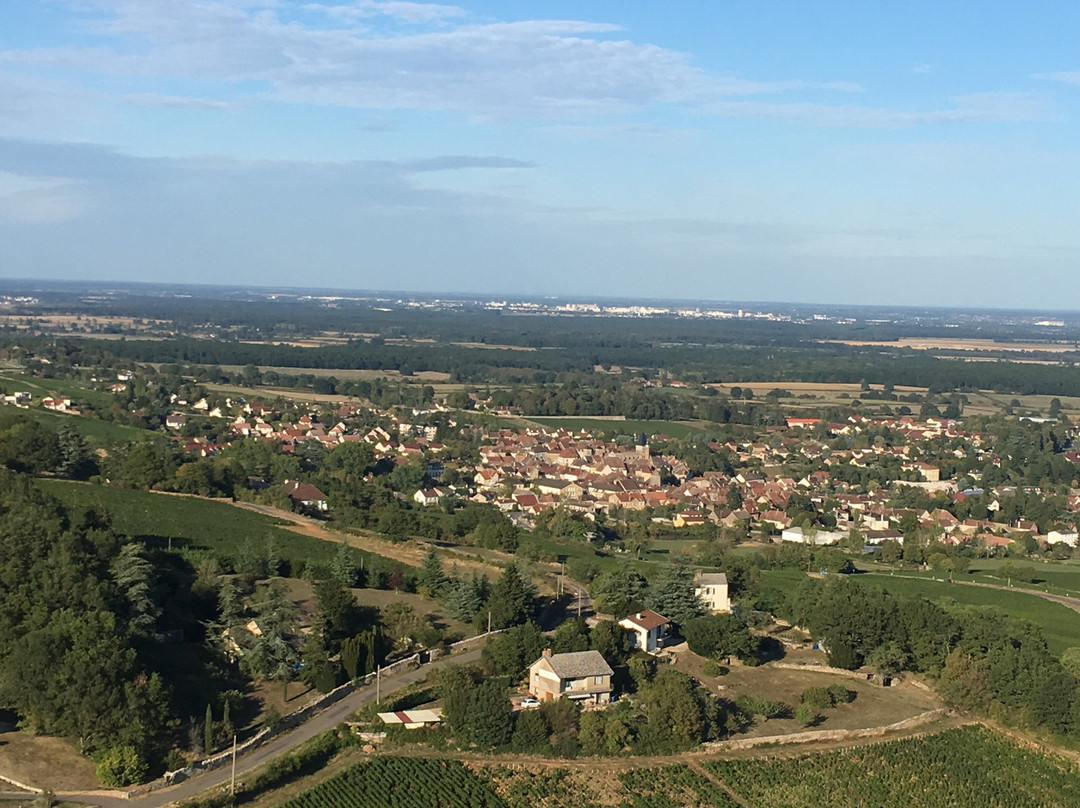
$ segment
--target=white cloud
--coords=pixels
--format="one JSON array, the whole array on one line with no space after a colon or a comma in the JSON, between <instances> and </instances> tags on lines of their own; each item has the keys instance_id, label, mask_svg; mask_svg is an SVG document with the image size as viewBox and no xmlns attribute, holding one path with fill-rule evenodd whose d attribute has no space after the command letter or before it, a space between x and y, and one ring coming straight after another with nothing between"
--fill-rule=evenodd
<instances>
[{"instance_id":1,"label":"white cloud","mask_svg":"<svg viewBox=\"0 0 1080 808\"><path fill-rule=\"evenodd\" d=\"M710 75L693 64L688 54L610 36L621 30L614 24L569 20L537 20L449 26L448 19L460 16L458 6L366 0L346 5L310 5L305 8L339 20L391 17L424 26L406 31L320 25L290 19L267 3L226 3L203 0L97 0L98 13L84 23L91 34L115 40L113 47L54 47L0 52L0 63L67 68L88 73L155 78L191 78L262 83L270 98L295 103L388 109L451 110L479 118L569 118L630 111L661 103L696 105L726 97L814 89L856 93L863 88L853 82L753 81L734 76Z\"/></svg>"}]
</instances>

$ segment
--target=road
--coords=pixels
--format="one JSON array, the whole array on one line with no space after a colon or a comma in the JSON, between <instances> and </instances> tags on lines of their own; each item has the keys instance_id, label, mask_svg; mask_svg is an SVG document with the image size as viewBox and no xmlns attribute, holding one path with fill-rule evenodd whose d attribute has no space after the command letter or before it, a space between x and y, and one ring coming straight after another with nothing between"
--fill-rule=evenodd
<instances>
[{"instance_id":1,"label":"road","mask_svg":"<svg viewBox=\"0 0 1080 808\"><path fill-rule=\"evenodd\" d=\"M316 714L298 727L271 740L237 759L237 778L289 751L318 734L333 728L345 720L351 713L375 700L376 690L373 685L362 688ZM99 792L79 792L58 794L62 800L112 808L123 806L136 806L140 808L154 808L194 797L204 791L228 783L231 777L231 766L225 765L215 770L198 775L174 786L153 791L146 795L129 800L118 796L107 796ZM432 670L452 665L477 661L481 654L481 646L391 677L386 677L381 683L381 693L385 695L421 680Z\"/></svg>"}]
</instances>

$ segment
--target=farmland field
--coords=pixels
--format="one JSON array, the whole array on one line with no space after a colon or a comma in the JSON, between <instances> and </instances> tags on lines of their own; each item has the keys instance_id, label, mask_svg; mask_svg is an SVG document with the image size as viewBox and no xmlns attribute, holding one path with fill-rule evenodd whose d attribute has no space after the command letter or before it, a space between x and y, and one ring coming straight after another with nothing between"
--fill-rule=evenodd
<instances>
[{"instance_id":1,"label":"farmland field","mask_svg":"<svg viewBox=\"0 0 1080 808\"><path fill-rule=\"evenodd\" d=\"M190 497L166 495L134 490L56 480L38 480L36 484L71 508L101 507L111 515L113 528L117 532L159 546L171 539L174 548L208 548L230 556L246 541L255 542L257 546L272 539L280 555L293 561L310 558L330 559L336 549L333 544L304 536L278 526L273 519L223 503Z\"/></svg>"},{"instance_id":2,"label":"farmland field","mask_svg":"<svg viewBox=\"0 0 1080 808\"><path fill-rule=\"evenodd\" d=\"M282 804L282 808L414 808L506 808L506 803L497 796L490 783L472 773L457 761L392 757L377 757L369 762L356 765Z\"/></svg>"},{"instance_id":3,"label":"farmland field","mask_svg":"<svg viewBox=\"0 0 1080 808\"><path fill-rule=\"evenodd\" d=\"M759 808L815 808L826 805L841 808L1031 808L1080 806L1080 767L1064 758L1022 748L1007 738L981 726L967 726L929 735L813 753L757 755L730 760L694 756L690 762L638 763L632 758L601 758L591 762L580 759L567 768L555 762L470 764L471 769L456 760L378 756L347 769L279 805L289 808L381 808L385 806L511 808L729 808L742 804Z\"/></svg>"},{"instance_id":4,"label":"farmland field","mask_svg":"<svg viewBox=\"0 0 1080 808\"><path fill-rule=\"evenodd\" d=\"M1041 808L1045 806L1080 806L1080 768L1064 759L1026 750L984 728L971 726L932 735L785 759L733 761L711 761L702 765L726 784L748 804L760 808L815 806L895 808L942 808L960 806L979 808Z\"/></svg>"},{"instance_id":5,"label":"farmland field","mask_svg":"<svg viewBox=\"0 0 1080 808\"><path fill-rule=\"evenodd\" d=\"M1040 627L1051 652L1059 656L1066 648L1080 646L1080 620L1076 612L1063 605L1030 594L922 579L876 574L865 574L857 577L861 581L882 587L896 594L918 596L943 604L948 600L963 605L995 607L1013 617L1029 621Z\"/></svg>"}]
</instances>

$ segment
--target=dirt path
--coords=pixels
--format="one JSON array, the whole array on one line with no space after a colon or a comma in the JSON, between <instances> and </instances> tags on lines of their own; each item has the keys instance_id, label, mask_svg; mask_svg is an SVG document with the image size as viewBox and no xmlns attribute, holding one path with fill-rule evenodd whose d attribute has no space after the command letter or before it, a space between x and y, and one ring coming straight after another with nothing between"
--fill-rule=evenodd
<instances>
[{"instance_id":1,"label":"dirt path","mask_svg":"<svg viewBox=\"0 0 1080 808\"><path fill-rule=\"evenodd\" d=\"M417 568L421 567L430 545L411 539L397 544L369 532L344 532L331 529L324 522L270 506L239 501L229 503L237 507L291 523L281 527L305 536L329 542L339 543L346 538L350 546ZM470 574L474 572L496 578L502 574L502 567L493 563L485 562L465 553L436 546L445 564Z\"/></svg>"},{"instance_id":2,"label":"dirt path","mask_svg":"<svg viewBox=\"0 0 1080 808\"><path fill-rule=\"evenodd\" d=\"M1046 591L979 582L958 580L954 578L950 583L957 585L980 587L1032 595L1061 604L1075 611L1080 612L1080 598L1073 597L1051 593ZM934 580L926 577L900 574L893 577L924 581Z\"/></svg>"},{"instance_id":3,"label":"dirt path","mask_svg":"<svg viewBox=\"0 0 1080 808\"><path fill-rule=\"evenodd\" d=\"M735 802L745 808L751 808L751 806L730 788L725 782L714 775L707 770L697 760L693 760L688 763L689 768L722 790Z\"/></svg>"}]
</instances>

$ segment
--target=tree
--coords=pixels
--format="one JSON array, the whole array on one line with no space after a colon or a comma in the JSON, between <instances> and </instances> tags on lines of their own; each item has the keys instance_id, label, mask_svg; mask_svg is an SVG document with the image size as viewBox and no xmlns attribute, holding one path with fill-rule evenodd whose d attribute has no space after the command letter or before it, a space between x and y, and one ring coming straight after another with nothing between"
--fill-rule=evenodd
<instances>
[{"instance_id":1,"label":"tree","mask_svg":"<svg viewBox=\"0 0 1080 808\"><path fill-rule=\"evenodd\" d=\"M513 725L513 715L512 706L503 686L497 680L487 680L474 687L470 695L464 733L467 739L481 746L492 747L504 745L510 741Z\"/></svg>"},{"instance_id":2,"label":"tree","mask_svg":"<svg viewBox=\"0 0 1080 808\"><path fill-rule=\"evenodd\" d=\"M87 480L98 471L96 459L83 437L71 423L64 423L57 432L57 440L59 455L59 461L56 468L57 475L70 479L81 480Z\"/></svg>"},{"instance_id":3,"label":"tree","mask_svg":"<svg viewBox=\"0 0 1080 808\"><path fill-rule=\"evenodd\" d=\"M434 545L431 545L425 557L417 582L418 590L427 597L436 598L440 596L446 584L446 577L443 570L441 560Z\"/></svg>"},{"instance_id":4,"label":"tree","mask_svg":"<svg viewBox=\"0 0 1080 808\"><path fill-rule=\"evenodd\" d=\"M153 566L144 554L144 548L137 544L125 544L112 563L111 575L127 606L126 613L129 626L134 634L149 636L153 630L160 611L152 596L154 573Z\"/></svg>"},{"instance_id":5,"label":"tree","mask_svg":"<svg viewBox=\"0 0 1080 808\"><path fill-rule=\"evenodd\" d=\"M507 675L515 678L520 677L526 668L538 659L547 644L547 638L535 623L529 622L522 625L515 626L488 642L482 652L483 667L490 675Z\"/></svg>"},{"instance_id":6,"label":"tree","mask_svg":"<svg viewBox=\"0 0 1080 808\"><path fill-rule=\"evenodd\" d=\"M647 587L647 581L640 573L628 566L621 566L616 569L602 574L596 578L590 590L591 595L596 599L598 608L617 617L634 612L642 605Z\"/></svg>"},{"instance_id":7,"label":"tree","mask_svg":"<svg viewBox=\"0 0 1080 808\"><path fill-rule=\"evenodd\" d=\"M97 764L97 777L102 784L112 787L122 787L142 782L148 771L148 766L136 748L129 745L121 745L112 747L101 754Z\"/></svg>"},{"instance_id":8,"label":"tree","mask_svg":"<svg viewBox=\"0 0 1080 808\"><path fill-rule=\"evenodd\" d=\"M696 592L693 571L687 566L674 564L664 570L649 587L646 599L647 605L653 610L681 626L704 613L704 607Z\"/></svg>"},{"instance_id":9,"label":"tree","mask_svg":"<svg viewBox=\"0 0 1080 808\"><path fill-rule=\"evenodd\" d=\"M556 653L578 652L588 650L590 646L588 627L582 617L564 622L556 631L552 639L552 650Z\"/></svg>"},{"instance_id":10,"label":"tree","mask_svg":"<svg viewBox=\"0 0 1080 808\"><path fill-rule=\"evenodd\" d=\"M513 735L511 741L511 748L517 753L533 753L542 752L549 744L549 726L540 711L536 709L526 709L517 713Z\"/></svg>"},{"instance_id":11,"label":"tree","mask_svg":"<svg viewBox=\"0 0 1080 808\"><path fill-rule=\"evenodd\" d=\"M516 563L512 562L506 567L502 576L492 587L491 596L487 604L491 614L491 623L493 628L503 628L524 623L532 616L535 606L535 588L519 571Z\"/></svg>"},{"instance_id":12,"label":"tree","mask_svg":"<svg viewBox=\"0 0 1080 808\"><path fill-rule=\"evenodd\" d=\"M213 740L214 736L213 727L213 717L211 705L207 703L204 724L204 750L207 755L213 754L214 748Z\"/></svg>"},{"instance_id":13,"label":"tree","mask_svg":"<svg viewBox=\"0 0 1080 808\"><path fill-rule=\"evenodd\" d=\"M613 666L622 664L627 657L628 649L626 631L613 620L601 620L590 630L589 637L591 647L602 655L609 664Z\"/></svg>"},{"instance_id":14,"label":"tree","mask_svg":"<svg viewBox=\"0 0 1080 808\"><path fill-rule=\"evenodd\" d=\"M745 623L736 616L729 614L715 614L691 619L682 626L682 630L691 651L702 656L714 659L734 655L742 659L753 658L758 650L758 641L749 631Z\"/></svg>"}]
</instances>

